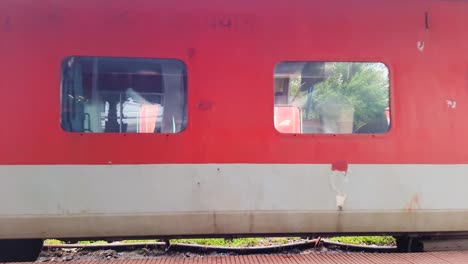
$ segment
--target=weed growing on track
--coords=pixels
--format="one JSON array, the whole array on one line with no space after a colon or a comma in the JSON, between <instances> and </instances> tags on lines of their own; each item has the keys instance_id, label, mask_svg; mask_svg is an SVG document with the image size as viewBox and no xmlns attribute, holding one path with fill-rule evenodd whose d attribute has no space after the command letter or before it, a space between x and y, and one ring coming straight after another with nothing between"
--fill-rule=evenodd
<instances>
[{"instance_id":1,"label":"weed growing on track","mask_svg":"<svg viewBox=\"0 0 468 264\"><path fill-rule=\"evenodd\" d=\"M60 240L54 239L46 239L44 242L44 244L65 244L65 242Z\"/></svg>"},{"instance_id":2,"label":"weed growing on track","mask_svg":"<svg viewBox=\"0 0 468 264\"><path fill-rule=\"evenodd\" d=\"M285 244L301 240L297 237L274 237L272 238L237 238L231 239L215 238L193 239L171 239L170 243L177 243L196 244L210 246L237 247L243 247L264 246ZM389 245L395 245L395 239L390 236L344 236L342 237L333 237L328 239L332 241L360 245L376 245L380 246ZM127 243L151 243L161 241L156 239L149 239L147 240L124 240L118 242ZM48 239L43 243L48 244L65 244L65 242L57 239ZM106 241L98 240L100 241L79 241L78 244L106 244Z\"/></svg>"},{"instance_id":3,"label":"weed growing on track","mask_svg":"<svg viewBox=\"0 0 468 264\"><path fill-rule=\"evenodd\" d=\"M244 238L224 239L220 238L212 239L179 239L171 240L171 243L177 243L198 244L210 246L236 247L245 247L262 246L266 246L274 244L286 244L295 241L299 240L299 238L294 238L281 237L277 238Z\"/></svg>"},{"instance_id":4,"label":"weed growing on track","mask_svg":"<svg viewBox=\"0 0 468 264\"><path fill-rule=\"evenodd\" d=\"M396 245L396 242L394 238L390 236L345 236L341 237L333 237L328 239L335 242L340 242L349 244L364 245L374 245L381 246Z\"/></svg>"}]
</instances>

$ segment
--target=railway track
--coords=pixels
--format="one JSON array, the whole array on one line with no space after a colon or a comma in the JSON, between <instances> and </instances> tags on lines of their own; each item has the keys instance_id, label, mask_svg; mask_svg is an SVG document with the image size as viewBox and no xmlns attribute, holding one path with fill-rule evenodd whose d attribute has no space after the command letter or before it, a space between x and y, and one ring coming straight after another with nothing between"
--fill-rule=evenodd
<instances>
[{"instance_id":1,"label":"railway track","mask_svg":"<svg viewBox=\"0 0 468 264\"><path fill-rule=\"evenodd\" d=\"M359 245L336 242L321 238L317 239L314 239L291 243L267 246L239 247L210 246L197 244L158 242L126 243L85 244L45 244L44 249L52 249L75 248L91 250L107 249L120 250L130 250L136 248L164 248L165 251L192 252L200 253L213 252L243 254L264 254L280 252L287 250L314 248L318 246L329 248L337 248L348 251L354 251L380 253L385 253L396 252L397 248L394 246L381 246Z\"/></svg>"},{"instance_id":2,"label":"railway track","mask_svg":"<svg viewBox=\"0 0 468 264\"><path fill-rule=\"evenodd\" d=\"M125 259L133 259L157 257L196 257L236 255L249 255L268 254L272 255L283 254L331 254L353 252L384 253L395 252L397 247L385 246L370 246L356 245L334 242L324 239L314 239L282 244L268 246L238 247L211 246L194 244L157 242L133 243L118 243L92 244L45 244L39 261L43 262L48 261L69 261L73 260L84 261L102 260Z\"/></svg>"},{"instance_id":3,"label":"railway track","mask_svg":"<svg viewBox=\"0 0 468 264\"><path fill-rule=\"evenodd\" d=\"M358 263L363 264L387 263L402 264L423 263L432 264L468 263L468 252L439 252L427 253L391 253L385 254L381 253L333 254L273 254L253 255L231 256L201 256L183 257L179 256L175 257L157 257L121 260L108 259L107 263L132 264L217 264L221 263L226 264L261 264L265 263L272 264L312 264L316 263L339 264L345 263L350 264ZM95 260L90 260L88 264L102 263ZM84 263L78 261L73 263Z\"/></svg>"},{"instance_id":4,"label":"railway track","mask_svg":"<svg viewBox=\"0 0 468 264\"><path fill-rule=\"evenodd\" d=\"M160 242L130 243L117 242L102 244L45 244L38 262L70 262L83 263L83 261L93 264L103 260L110 262L117 261L121 264L139 264L143 259L145 264L190 264L194 263L213 264L220 263L228 264L233 263L254 264L273 263L292 263L296 264L309 263L361 263L365 264L372 263L468 263L468 251L433 252L415 253L396 253L397 248L390 246L371 246L357 245L335 242L319 238L280 245L248 247L224 247L193 244Z\"/></svg>"}]
</instances>

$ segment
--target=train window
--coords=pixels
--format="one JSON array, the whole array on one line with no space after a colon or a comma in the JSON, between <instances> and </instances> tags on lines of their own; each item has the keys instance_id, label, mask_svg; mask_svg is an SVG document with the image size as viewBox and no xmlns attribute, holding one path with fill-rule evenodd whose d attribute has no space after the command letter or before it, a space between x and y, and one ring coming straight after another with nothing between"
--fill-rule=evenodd
<instances>
[{"instance_id":1,"label":"train window","mask_svg":"<svg viewBox=\"0 0 468 264\"><path fill-rule=\"evenodd\" d=\"M389 79L388 68L381 63L345 62L283 62L276 65L274 75L274 126L280 133L307 134L344 134L367 133L378 134L387 132L390 126L389 103Z\"/></svg>"},{"instance_id":2,"label":"train window","mask_svg":"<svg viewBox=\"0 0 468 264\"><path fill-rule=\"evenodd\" d=\"M61 125L64 130L71 132L110 133L179 133L186 127L187 119L187 87L186 68L184 63L178 60L162 59L130 58L86 57L68 57L62 63L62 76L61 87L62 91L61 110Z\"/></svg>"}]
</instances>

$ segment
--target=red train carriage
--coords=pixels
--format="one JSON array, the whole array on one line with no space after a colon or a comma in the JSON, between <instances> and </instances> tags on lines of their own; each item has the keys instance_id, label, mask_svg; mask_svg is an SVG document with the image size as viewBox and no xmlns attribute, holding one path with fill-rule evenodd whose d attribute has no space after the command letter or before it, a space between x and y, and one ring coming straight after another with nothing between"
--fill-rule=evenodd
<instances>
[{"instance_id":1,"label":"red train carriage","mask_svg":"<svg viewBox=\"0 0 468 264\"><path fill-rule=\"evenodd\" d=\"M15 259L15 248L26 245L32 252L24 259L33 258L43 238L136 237L335 233L369 233L410 234L466 232L468 211L468 139L467 43L468 1L435 0L329 1L318 0L268 1L119 1L33 1L5 0L0 2L0 87L1 91L0 172L0 260Z\"/></svg>"}]
</instances>

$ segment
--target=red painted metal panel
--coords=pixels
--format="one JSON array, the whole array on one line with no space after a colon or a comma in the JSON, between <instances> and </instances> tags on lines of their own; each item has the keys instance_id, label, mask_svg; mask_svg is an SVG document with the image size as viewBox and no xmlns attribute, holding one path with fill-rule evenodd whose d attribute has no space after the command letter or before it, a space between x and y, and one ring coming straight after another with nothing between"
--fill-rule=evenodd
<instances>
[{"instance_id":1,"label":"red painted metal panel","mask_svg":"<svg viewBox=\"0 0 468 264\"><path fill-rule=\"evenodd\" d=\"M70 2L51 0L37 1L5 0L0 2L0 87L1 95L0 164L109 164L188 163L331 163L341 159L347 163L467 163L468 99L467 79L468 41L465 26L468 22L468 1L381 0L342 1L308 0L278 1L191 1L187 0L167 1L98 1L86 0ZM186 64L188 72L188 127L181 134L90 134L68 133L60 128L60 64L63 58L71 55L168 58L182 59ZM282 134L275 130L273 119L273 70L278 61L381 61L389 67L391 87L391 130L383 135L307 135ZM424 12L429 14L430 29L425 28ZM447 100L456 101L456 108L448 107Z\"/></svg>"}]
</instances>

